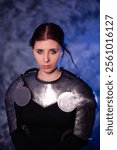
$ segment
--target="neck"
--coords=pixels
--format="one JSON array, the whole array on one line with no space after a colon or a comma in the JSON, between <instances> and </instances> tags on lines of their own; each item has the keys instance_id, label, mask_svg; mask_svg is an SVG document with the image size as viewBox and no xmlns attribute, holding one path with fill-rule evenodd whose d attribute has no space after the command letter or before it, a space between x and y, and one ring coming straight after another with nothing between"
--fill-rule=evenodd
<instances>
[{"instance_id":1,"label":"neck","mask_svg":"<svg viewBox=\"0 0 117 150\"><path fill-rule=\"evenodd\" d=\"M60 70L56 68L57 69L55 69L51 72L47 73L42 71L43 70L39 70L37 77L41 80L48 81L53 81L58 79L61 75L61 71Z\"/></svg>"}]
</instances>

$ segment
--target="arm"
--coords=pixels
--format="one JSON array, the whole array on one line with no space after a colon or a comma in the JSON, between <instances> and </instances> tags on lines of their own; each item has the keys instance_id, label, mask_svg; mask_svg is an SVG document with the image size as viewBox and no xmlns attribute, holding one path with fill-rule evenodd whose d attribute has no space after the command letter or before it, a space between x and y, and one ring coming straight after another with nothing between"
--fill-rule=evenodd
<instances>
[{"instance_id":1,"label":"arm","mask_svg":"<svg viewBox=\"0 0 117 150\"><path fill-rule=\"evenodd\" d=\"M86 145L88 141L80 138L76 136L73 134L71 135L66 139L62 142L58 144L53 146L53 147L46 149L49 150L80 150L80 148Z\"/></svg>"},{"instance_id":2,"label":"arm","mask_svg":"<svg viewBox=\"0 0 117 150\"><path fill-rule=\"evenodd\" d=\"M15 91L17 90L15 89L21 89L19 88L23 86L22 80L23 79L19 78L17 79L11 84L6 93L5 98L5 105L7 117L9 130L9 133L11 137L12 141L15 146L16 149L19 150L26 150L26 149L30 150L29 141L28 143L27 137L24 131L20 128L18 128L17 123L18 123L17 118L15 105L16 101L18 104L18 99L17 97L21 98L22 97L18 95L18 92L19 91L20 91L19 95L20 94L21 96L23 93L22 91L22 94L21 94L21 90ZM20 115L19 116L20 118Z\"/></svg>"},{"instance_id":3,"label":"arm","mask_svg":"<svg viewBox=\"0 0 117 150\"><path fill-rule=\"evenodd\" d=\"M21 129L17 129L15 130L11 133L10 133L12 141L15 146L16 150L33 150L32 146L27 137L26 133Z\"/></svg>"},{"instance_id":4,"label":"arm","mask_svg":"<svg viewBox=\"0 0 117 150\"><path fill-rule=\"evenodd\" d=\"M74 128L73 134L70 135L65 138L60 144L56 145L52 148L50 149L53 150L66 150L64 149L71 150L78 150L82 147L87 144L92 132L95 116L95 105L96 107L95 98L93 94L92 95L91 97L82 96L82 98L81 96L82 102L81 104L77 106L76 111L75 123Z\"/></svg>"}]
</instances>

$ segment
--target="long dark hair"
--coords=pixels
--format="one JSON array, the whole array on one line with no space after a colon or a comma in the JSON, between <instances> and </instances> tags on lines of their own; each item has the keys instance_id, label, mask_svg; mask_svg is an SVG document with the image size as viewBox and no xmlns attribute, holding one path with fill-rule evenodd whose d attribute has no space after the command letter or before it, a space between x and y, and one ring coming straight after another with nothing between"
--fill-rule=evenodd
<instances>
[{"instance_id":1,"label":"long dark hair","mask_svg":"<svg viewBox=\"0 0 117 150\"><path fill-rule=\"evenodd\" d=\"M54 40L59 43L59 44L62 48L63 52L62 58L64 55L65 51L68 53L72 61L72 62L75 66L77 68L76 64L75 64L72 56L70 52L67 48L64 40L64 33L61 27L54 23L45 23L40 25L35 29L35 30L29 42L29 44L33 49L34 47L34 45L36 41L40 41L50 39Z\"/></svg>"}]
</instances>

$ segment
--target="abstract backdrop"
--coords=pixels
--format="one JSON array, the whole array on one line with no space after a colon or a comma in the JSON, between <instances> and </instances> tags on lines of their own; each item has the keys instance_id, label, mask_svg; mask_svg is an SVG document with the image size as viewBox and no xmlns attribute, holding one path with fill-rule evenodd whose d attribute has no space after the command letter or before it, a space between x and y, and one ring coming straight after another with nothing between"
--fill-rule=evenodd
<instances>
[{"instance_id":1,"label":"abstract backdrop","mask_svg":"<svg viewBox=\"0 0 117 150\"><path fill-rule=\"evenodd\" d=\"M83 150L99 150L100 144L100 124L99 120L100 116L100 108L99 110L100 102L100 84L99 86L100 78L100 44L99 46L100 38L100 4L99 0L26 0L0 0L0 150L13 150L13 146L10 139L8 131L8 127L5 109L4 100L5 92L9 85L19 74L32 67L37 67L35 63L34 59L32 55L32 51L28 43L31 36L35 27L42 23L47 22L52 22L56 23L62 27L65 32L67 45L73 56L75 62L78 68L78 71L72 63L68 55L66 54L62 62L62 66L67 69L81 76L93 89L97 97L97 106L95 123L93 133L93 139L89 143Z\"/></svg>"}]
</instances>

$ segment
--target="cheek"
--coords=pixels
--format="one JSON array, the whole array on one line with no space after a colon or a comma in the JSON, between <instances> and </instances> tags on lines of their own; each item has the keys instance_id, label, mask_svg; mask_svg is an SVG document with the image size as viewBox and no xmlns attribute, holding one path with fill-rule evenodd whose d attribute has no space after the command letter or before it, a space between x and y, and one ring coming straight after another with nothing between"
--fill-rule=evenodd
<instances>
[{"instance_id":1,"label":"cheek","mask_svg":"<svg viewBox=\"0 0 117 150\"><path fill-rule=\"evenodd\" d=\"M34 55L34 57L37 63L41 63L41 59L40 56L35 53L33 53Z\"/></svg>"},{"instance_id":2,"label":"cheek","mask_svg":"<svg viewBox=\"0 0 117 150\"><path fill-rule=\"evenodd\" d=\"M60 55L58 55L54 57L53 56L52 61L55 63L57 63L60 57Z\"/></svg>"}]
</instances>

